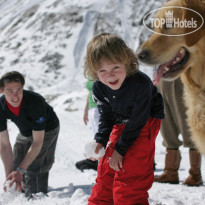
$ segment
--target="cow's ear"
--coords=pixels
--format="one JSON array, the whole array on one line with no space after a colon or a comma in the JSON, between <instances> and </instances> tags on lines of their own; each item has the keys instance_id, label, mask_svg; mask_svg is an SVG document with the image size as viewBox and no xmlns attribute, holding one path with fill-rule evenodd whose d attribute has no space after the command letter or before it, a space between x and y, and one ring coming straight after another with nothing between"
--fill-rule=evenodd
<instances>
[{"instance_id":1,"label":"cow's ear","mask_svg":"<svg viewBox=\"0 0 205 205\"><path fill-rule=\"evenodd\" d=\"M182 0L182 6L186 8L183 9L183 19L184 21L193 22L191 26L189 27L185 27L185 40L187 45L190 46L191 46L198 42L205 34L205 26L204 22L205 16L205 0ZM199 28L200 27L202 28Z\"/></svg>"}]
</instances>

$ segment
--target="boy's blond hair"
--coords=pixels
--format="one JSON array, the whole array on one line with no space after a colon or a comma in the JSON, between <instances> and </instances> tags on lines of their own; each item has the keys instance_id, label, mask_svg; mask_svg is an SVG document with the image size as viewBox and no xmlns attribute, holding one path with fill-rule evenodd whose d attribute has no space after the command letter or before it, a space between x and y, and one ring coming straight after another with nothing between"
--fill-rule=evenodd
<instances>
[{"instance_id":1,"label":"boy's blond hair","mask_svg":"<svg viewBox=\"0 0 205 205\"><path fill-rule=\"evenodd\" d=\"M113 34L105 33L96 36L90 41L87 47L87 52L85 62L85 68L84 73L86 77L91 76L92 80L96 80L98 79L97 74L97 72L100 68L100 63L101 59L111 63L121 63L125 65L126 65L127 75L127 76L131 75L139 70L137 58L134 53L125 43L121 38Z\"/></svg>"}]
</instances>

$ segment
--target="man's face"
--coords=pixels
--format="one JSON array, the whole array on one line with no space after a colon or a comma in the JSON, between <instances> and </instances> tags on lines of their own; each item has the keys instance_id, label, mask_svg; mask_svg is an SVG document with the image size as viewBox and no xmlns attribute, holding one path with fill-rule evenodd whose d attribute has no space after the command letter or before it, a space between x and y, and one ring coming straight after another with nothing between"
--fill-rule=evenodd
<instances>
[{"instance_id":1,"label":"man's face","mask_svg":"<svg viewBox=\"0 0 205 205\"><path fill-rule=\"evenodd\" d=\"M3 94L4 94L6 99L10 105L14 107L18 107L21 103L23 96L23 87L21 83L19 82L7 82L9 83L4 83Z\"/></svg>"}]
</instances>

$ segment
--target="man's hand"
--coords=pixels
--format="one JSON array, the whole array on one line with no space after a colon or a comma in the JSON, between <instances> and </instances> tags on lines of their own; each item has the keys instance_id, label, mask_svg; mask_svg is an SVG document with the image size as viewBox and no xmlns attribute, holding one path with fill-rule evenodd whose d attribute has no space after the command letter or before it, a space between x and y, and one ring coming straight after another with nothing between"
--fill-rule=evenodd
<instances>
[{"instance_id":1,"label":"man's hand","mask_svg":"<svg viewBox=\"0 0 205 205\"><path fill-rule=\"evenodd\" d=\"M121 168L122 170L123 156L119 154L115 149L110 159L109 164L110 168L114 169L116 171L120 171Z\"/></svg>"},{"instance_id":2,"label":"man's hand","mask_svg":"<svg viewBox=\"0 0 205 205\"><path fill-rule=\"evenodd\" d=\"M12 171L8 176L6 179L6 181L4 184L4 191L7 191L6 182L8 181L10 181L9 187L12 187L15 181L16 185L15 189L16 191L19 190L21 192L24 187L22 180L23 180L23 177L21 173L17 171Z\"/></svg>"}]
</instances>

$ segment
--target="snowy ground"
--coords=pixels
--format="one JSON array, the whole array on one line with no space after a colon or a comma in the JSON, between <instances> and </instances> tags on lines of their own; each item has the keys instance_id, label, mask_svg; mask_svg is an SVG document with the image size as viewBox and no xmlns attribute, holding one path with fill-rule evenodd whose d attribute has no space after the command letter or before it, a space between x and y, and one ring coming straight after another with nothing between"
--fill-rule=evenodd
<instances>
[{"instance_id":1,"label":"snowy ground","mask_svg":"<svg viewBox=\"0 0 205 205\"><path fill-rule=\"evenodd\" d=\"M2 188L4 181L4 171L2 163L0 163L0 205L14 205L23 204L25 205L30 204L39 205L43 204L56 205L86 205L89 194L90 196L92 186L95 181L96 173L95 171L89 170L82 172L75 168L75 162L84 158L82 151L85 144L92 139L91 131L83 123L83 112L87 91L84 90L80 93L74 93L60 96L55 100L51 102L61 121L61 132L60 134L56 152L56 161L50 174L49 187L49 198L44 198L40 193L37 200L30 202L27 201L22 194L11 191L7 193L2 192ZM188 187L180 185L174 185L154 183L149 192L150 196L150 205L205 205L205 186L197 187ZM156 157L157 169L155 173L157 175L161 173L164 166L164 161L165 149L162 145L162 137L159 135L156 142ZM189 164L188 153L188 149L181 148L182 158L181 166L179 172L181 183L188 175ZM13 144L17 133L17 129L13 124L9 124L9 130L11 134L10 137ZM205 180L205 163L203 158L202 168L203 178ZM69 101L65 99L73 99Z\"/></svg>"},{"instance_id":2,"label":"snowy ground","mask_svg":"<svg viewBox=\"0 0 205 205\"><path fill-rule=\"evenodd\" d=\"M75 163L84 158L82 151L85 144L92 139L92 135L88 127L83 124L83 111L87 95L87 92L83 85L84 80L83 75L83 61L87 43L95 33L102 31L118 33L123 37L134 50L138 47L138 43L142 28L137 26L145 11L150 11L156 6L160 6L162 1L150 0L143 1L137 0L129 0L124 1L120 0L101 1L97 0L73 0L71 1L61 0L58 5L56 0L33 1L35 0L0 0L0 16L1 38L0 75L10 70L17 70L25 74L27 83L26 88L32 87L35 91L39 92L48 98L60 118L61 126L61 130L56 152L56 161L50 173L49 188L49 198L44 198L40 193L37 200L29 202L25 199L23 195L12 191L5 193L2 190L5 178L3 166L0 159L0 205L18 205L22 204L26 205L30 204L39 205L87 205L87 200L89 196L96 177L96 172L91 170L81 172L75 168ZM150 205L205 205L205 187L203 186L197 188L187 187L180 185L159 184L155 183L149 192L150 196ZM60 65L64 66L55 73L53 70L46 72L46 62L43 64L40 60L46 54L53 54L53 50L64 56ZM158 175L162 172L164 165L165 148L162 145L162 139L159 133L156 143L156 156L157 170L154 174ZM179 172L181 182L188 176L189 162L188 153L188 149L181 148L182 160ZM40 33L40 27L46 16L53 13L57 16L62 16L62 19L50 24L45 25ZM24 15L24 11L38 3L40 7L30 18ZM10 138L13 145L18 131L16 127L10 123L9 128ZM83 20L81 23L65 18L71 16L73 7L77 19L82 16ZM203 157L202 168L203 179L205 180L205 161ZM151 77L150 68L143 67L143 71ZM72 36L67 38L63 38L64 35ZM65 26L65 22L70 24ZM147 34L143 30L142 34ZM11 62L16 62L16 64L11 64ZM51 29L48 25L52 25ZM15 22L22 22L18 24ZM19 47L16 45L23 45Z\"/></svg>"}]
</instances>

